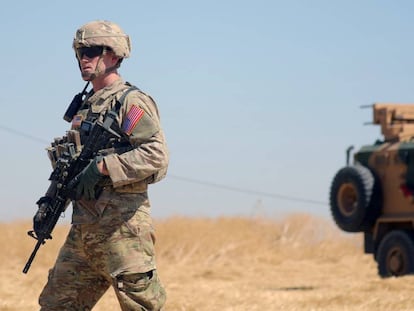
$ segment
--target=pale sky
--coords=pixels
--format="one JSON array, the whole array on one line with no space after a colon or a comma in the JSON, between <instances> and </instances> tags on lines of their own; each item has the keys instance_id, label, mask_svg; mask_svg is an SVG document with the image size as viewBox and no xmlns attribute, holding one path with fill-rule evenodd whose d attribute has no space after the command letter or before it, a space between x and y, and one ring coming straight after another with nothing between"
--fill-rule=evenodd
<instances>
[{"instance_id":1,"label":"pale sky","mask_svg":"<svg viewBox=\"0 0 414 311\"><path fill-rule=\"evenodd\" d=\"M0 98L3 110L0 126L2 149L0 167L2 174L0 221L32 217L36 208L35 203L48 187L51 168L44 149L54 137L62 136L69 127L62 117L73 96L84 87L71 45L76 29L90 20L105 19L117 22L132 39L132 56L123 62L120 72L123 78L150 94L158 104L171 155L169 178L149 188L154 217L167 217L173 215L205 216L266 214L271 216L296 212L303 212L329 216L328 200L330 184L334 175L345 163L345 150L350 144L357 148L381 138L379 128L362 124L371 121L373 111L359 107L377 102L414 103L413 20L414 3L410 1L362 0L332 1L276 1L162 1L11 1L0 10L2 74L0 78Z\"/></svg>"}]
</instances>

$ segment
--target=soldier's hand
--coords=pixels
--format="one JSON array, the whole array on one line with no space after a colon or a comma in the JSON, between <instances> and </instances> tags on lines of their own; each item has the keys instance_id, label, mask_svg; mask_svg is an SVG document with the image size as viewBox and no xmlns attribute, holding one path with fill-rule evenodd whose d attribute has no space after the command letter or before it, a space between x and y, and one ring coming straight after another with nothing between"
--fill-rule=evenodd
<instances>
[{"instance_id":1,"label":"soldier's hand","mask_svg":"<svg viewBox=\"0 0 414 311\"><path fill-rule=\"evenodd\" d=\"M39 199L36 203L37 205L38 203L38 209L33 219L33 228L36 233L40 232L44 226L44 222L50 212L52 208L52 200L50 197L44 196Z\"/></svg>"},{"instance_id":2,"label":"soldier's hand","mask_svg":"<svg viewBox=\"0 0 414 311\"><path fill-rule=\"evenodd\" d=\"M98 169L98 163L102 161L102 157L97 157L89 163L80 174L79 182L76 188L76 192L77 198L83 198L87 200L95 200L95 187L97 184L104 176Z\"/></svg>"}]
</instances>

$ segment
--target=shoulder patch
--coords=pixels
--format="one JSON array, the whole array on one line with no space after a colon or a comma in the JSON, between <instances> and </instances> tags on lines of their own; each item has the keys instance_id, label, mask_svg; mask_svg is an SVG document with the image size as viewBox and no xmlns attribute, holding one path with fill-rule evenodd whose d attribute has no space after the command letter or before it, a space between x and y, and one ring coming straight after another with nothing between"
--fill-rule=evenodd
<instances>
[{"instance_id":1,"label":"shoulder patch","mask_svg":"<svg viewBox=\"0 0 414 311\"><path fill-rule=\"evenodd\" d=\"M72 129L76 129L80 127L83 119L83 116L78 114L74 116L72 120Z\"/></svg>"},{"instance_id":2,"label":"shoulder patch","mask_svg":"<svg viewBox=\"0 0 414 311\"><path fill-rule=\"evenodd\" d=\"M124 118L122 126L122 130L128 135L130 135L134 129L145 113L143 109L136 105L132 105L125 118Z\"/></svg>"}]
</instances>

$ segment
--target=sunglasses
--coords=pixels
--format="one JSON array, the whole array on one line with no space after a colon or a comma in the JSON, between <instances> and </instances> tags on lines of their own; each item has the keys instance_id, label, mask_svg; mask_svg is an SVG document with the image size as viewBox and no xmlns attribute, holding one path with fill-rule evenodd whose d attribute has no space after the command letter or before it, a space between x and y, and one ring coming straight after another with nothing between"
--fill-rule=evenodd
<instances>
[{"instance_id":1,"label":"sunglasses","mask_svg":"<svg viewBox=\"0 0 414 311\"><path fill-rule=\"evenodd\" d=\"M109 49L103 46L92 46L90 47L83 47L76 49L76 52L79 59L82 59L84 55L85 56L89 58L93 58L102 55L104 52L105 51Z\"/></svg>"}]
</instances>

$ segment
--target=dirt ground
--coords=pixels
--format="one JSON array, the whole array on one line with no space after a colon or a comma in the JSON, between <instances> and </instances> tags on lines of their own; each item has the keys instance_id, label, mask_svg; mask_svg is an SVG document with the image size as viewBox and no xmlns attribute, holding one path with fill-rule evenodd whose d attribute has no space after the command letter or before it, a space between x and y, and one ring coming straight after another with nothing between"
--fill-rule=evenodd
<instances>
[{"instance_id":1,"label":"dirt ground","mask_svg":"<svg viewBox=\"0 0 414 311\"><path fill-rule=\"evenodd\" d=\"M299 310L308 311L327 310L331 311L358 310L382 311L399 310L414 310L414 278L410 276L382 279L377 274L376 265L371 255L364 255L362 249L362 234L343 234L330 221L306 215L291 215L280 219L223 217L215 219L175 217L156 221L157 237L157 258L159 274L168 292L167 311L240 310ZM36 242L25 235L31 222L0 223L0 273L0 311L18 311L38 310L37 298L46 280L48 270L52 265L68 229L67 225L60 225L54 234L54 238L41 248L28 274L21 272ZM98 311L109 311L120 310L111 288L93 310Z\"/></svg>"}]
</instances>

